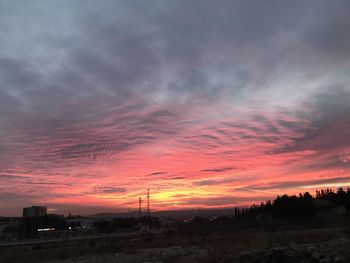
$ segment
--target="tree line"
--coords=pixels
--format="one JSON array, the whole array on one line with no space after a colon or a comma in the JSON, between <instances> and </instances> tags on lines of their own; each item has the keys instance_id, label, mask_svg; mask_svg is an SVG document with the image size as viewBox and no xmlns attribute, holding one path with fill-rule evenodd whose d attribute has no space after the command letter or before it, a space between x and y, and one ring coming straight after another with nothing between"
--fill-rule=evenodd
<instances>
[{"instance_id":1,"label":"tree line","mask_svg":"<svg viewBox=\"0 0 350 263\"><path fill-rule=\"evenodd\" d=\"M346 190L343 188L338 188L337 190L329 189L316 190L316 195L312 196L309 192L299 193L299 195L287 195L277 196L277 198L272 201L263 202L259 205L255 205L245 208L235 208L234 213L236 219L245 218L255 218L259 216L271 216L277 218L300 218L315 217L321 208L316 203L323 203L323 207L326 207L330 210L339 206L343 206L345 210L346 214L350 214L350 190L349 186Z\"/></svg>"},{"instance_id":2,"label":"tree line","mask_svg":"<svg viewBox=\"0 0 350 263\"><path fill-rule=\"evenodd\" d=\"M297 195L289 195L285 194L277 197L273 200L269 200L260 204L255 204L248 207L235 207L232 216L224 216L209 218L197 216L188 222L180 224L182 228L187 229L195 227L207 226L234 225L239 222L249 222L259 219L277 218L292 219L303 219L316 217L321 211L330 212L341 205L345 213L350 216L350 188L339 188L335 190L327 188L328 189L317 190L315 195L313 197L309 192L301 193Z\"/></svg>"}]
</instances>

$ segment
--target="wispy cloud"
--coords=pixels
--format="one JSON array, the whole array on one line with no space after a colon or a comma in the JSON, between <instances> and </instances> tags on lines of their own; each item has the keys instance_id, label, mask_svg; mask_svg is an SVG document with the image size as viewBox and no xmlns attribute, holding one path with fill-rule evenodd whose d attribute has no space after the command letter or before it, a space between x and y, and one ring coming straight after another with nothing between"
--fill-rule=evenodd
<instances>
[{"instance_id":1,"label":"wispy cloud","mask_svg":"<svg viewBox=\"0 0 350 263\"><path fill-rule=\"evenodd\" d=\"M244 187L244 189L249 190L269 190L276 189L280 190L289 189L293 189L303 187L307 188L308 187L325 187L334 183L342 184L346 185L350 184L350 179L347 175L343 177L338 177L328 178L309 180L292 181L282 182L275 182L264 184L255 185L251 185Z\"/></svg>"},{"instance_id":2,"label":"wispy cloud","mask_svg":"<svg viewBox=\"0 0 350 263\"><path fill-rule=\"evenodd\" d=\"M125 188L110 186L96 186L93 188L93 192L99 194L103 193L106 194L123 193L127 192Z\"/></svg>"},{"instance_id":3,"label":"wispy cloud","mask_svg":"<svg viewBox=\"0 0 350 263\"><path fill-rule=\"evenodd\" d=\"M217 168L209 168L201 170L203 172L218 172L218 173L232 170L233 169L235 168L233 167L221 167Z\"/></svg>"}]
</instances>

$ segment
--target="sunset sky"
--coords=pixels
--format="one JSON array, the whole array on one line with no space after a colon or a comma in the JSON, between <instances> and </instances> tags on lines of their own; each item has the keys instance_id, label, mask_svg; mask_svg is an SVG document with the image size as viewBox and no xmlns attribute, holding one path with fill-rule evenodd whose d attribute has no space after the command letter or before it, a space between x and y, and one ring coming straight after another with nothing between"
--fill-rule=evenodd
<instances>
[{"instance_id":1,"label":"sunset sky","mask_svg":"<svg viewBox=\"0 0 350 263\"><path fill-rule=\"evenodd\" d=\"M24 206L47 205L49 213L86 215L104 212L137 210L139 197L150 188L153 210L232 207L265 201L283 193L293 194L309 191L313 194L316 188L350 186L350 1L295 1L169 0L81 1L59 0L0 0L0 216L20 216Z\"/></svg>"}]
</instances>

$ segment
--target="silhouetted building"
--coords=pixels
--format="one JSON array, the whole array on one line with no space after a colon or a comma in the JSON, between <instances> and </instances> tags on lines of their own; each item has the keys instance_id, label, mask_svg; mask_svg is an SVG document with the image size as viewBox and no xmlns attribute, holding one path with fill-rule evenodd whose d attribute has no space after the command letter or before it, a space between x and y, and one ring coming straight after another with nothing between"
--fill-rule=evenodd
<instances>
[{"instance_id":1,"label":"silhouetted building","mask_svg":"<svg viewBox=\"0 0 350 263\"><path fill-rule=\"evenodd\" d=\"M47 215L47 207L43 206L33 206L31 207L23 208L23 216L24 218L33 217L43 217Z\"/></svg>"}]
</instances>

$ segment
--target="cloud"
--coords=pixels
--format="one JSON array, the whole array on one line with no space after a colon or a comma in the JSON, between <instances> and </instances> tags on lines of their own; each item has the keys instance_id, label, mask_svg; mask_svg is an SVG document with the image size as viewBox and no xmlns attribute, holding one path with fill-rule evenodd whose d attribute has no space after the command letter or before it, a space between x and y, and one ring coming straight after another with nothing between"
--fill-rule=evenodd
<instances>
[{"instance_id":1,"label":"cloud","mask_svg":"<svg viewBox=\"0 0 350 263\"><path fill-rule=\"evenodd\" d=\"M245 190L269 190L276 189L280 190L287 189L293 189L303 187L324 187L328 184L334 184L332 183L342 184L346 185L349 184L350 180L348 176L343 176L341 177L327 178L308 180L294 181L278 182L274 182L265 184L253 185L249 185L244 187Z\"/></svg>"},{"instance_id":2,"label":"cloud","mask_svg":"<svg viewBox=\"0 0 350 263\"><path fill-rule=\"evenodd\" d=\"M168 172L156 171L158 172L153 172L146 175L148 176L154 176L163 175L167 173Z\"/></svg>"},{"instance_id":3,"label":"cloud","mask_svg":"<svg viewBox=\"0 0 350 263\"><path fill-rule=\"evenodd\" d=\"M291 171L322 171L338 169L348 170L349 168L346 162L342 162L342 156L346 155L350 147L348 140L350 133L350 120L349 116L350 108L348 102L350 98L350 91L347 86L341 85L336 85L320 91L313 96L307 103L309 110L305 111L305 120L309 123L303 127L301 126L294 129L301 135L292 139L291 142L277 149L273 150L274 154L289 153L293 153L309 151L314 153L301 161L298 166L294 167Z\"/></svg>"},{"instance_id":4,"label":"cloud","mask_svg":"<svg viewBox=\"0 0 350 263\"><path fill-rule=\"evenodd\" d=\"M196 181L192 183L195 186L210 186L215 185L230 184L230 183L242 181L242 178L226 178L224 179L212 179Z\"/></svg>"},{"instance_id":5,"label":"cloud","mask_svg":"<svg viewBox=\"0 0 350 263\"><path fill-rule=\"evenodd\" d=\"M350 135L350 117L349 119L350 106L348 102L350 98L350 90L349 90L343 86L336 86L334 87L328 87L327 90L316 94L312 100L311 98L311 111L309 114L311 117L309 127L303 130L304 135L301 137L296 139L294 143L285 147L283 151L298 151L308 149L308 150L325 151L339 150L345 147L350 147L347 143L347 139Z\"/></svg>"},{"instance_id":6,"label":"cloud","mask_svg":"<svg viewBox=\"0 0 350 263\"><path fill-rule=\"evenodd\" d=\"M41 79L40 74L32 70L29 65L18 59L12 58L0 57L0 69L1 73L0 78L1 84L7 89L16 88L23 89L32 88L38 85Z\"/></svg>"},{"instance_id":7,"label":"cloud","mask_svg":"<svg viewBox=\"0 0 350 263\"><path fill-rule=\"evenodd\" d=\"M139 181L160 185L158 191L166 191L173 187L230 186L240 183L220 175L233 169L251 180L276 178L280 174L329 172L333 169L348 170L346 154L349 150L349 107L350 93L348 72L349 64L349 3L340 1L315 4L311 1L296 2L284 1L233 1L225 0L215 3L210 0L176 1L153 4L148 1L105 1L101 4L93 1L49 1L39 0L34 3L22 0L15 4L8 1L0 2L0 31L2 38L0 57L0 178L3 187L8 181L15 190L37 191L50 184L53 198L52 203L67 202L61 195L86 192L102 178L128 189L127 193L138 195ZM126 193L117 187L107 188L103 185L95 191L119 191L127 199ZM179 183L171 185L173 179ZM83 200L73 199L77 203Z\"/></svg>"},{"instance_id":8,"label":"cloud","mask_svg":"<svg viewBox=\"0 0 350 263\"><path fill-rule=\"evenodd\" d=\"M233 167L222 167L218 168L211 168L200 170L203 172L223 172L228 171L234 169Z\"/></svg>"},{"instance_id":9,"label":"cloud","mask_svg":"<svg viewBox=\"0 0 350 263\"><path fill-rule=\"evenodd\" d=\"M77 173L79 174L75 174L71 175L74 177L83 178L100 178L101 176L97 174L89 173Z\"/></svg>"},{"instance_id":10,"label":"cloud","mask_svg":"<svg viewBox=\"0 0 350 263\"><path fill-rule=\"evenodd\" d=\"M126 189L125 188L110 186L104 186L98 185L100 186L95 186L93 192L97 194L106 194L121 193L125 193L126 191Z\"/></svg>"},{"instance_id":11,"label":"cloud","mask_svg":"<svg viewBox=\"0 0 350 263\"><path fill-rule=\"evenodd\" d=\"M4 174L0 174L0 179L3 180L21 180L26 179L26 178L22 176L12 175Z\"/></svg>"}]
</instances>

